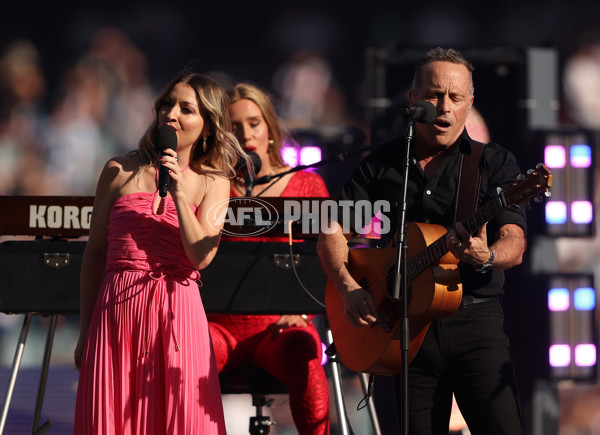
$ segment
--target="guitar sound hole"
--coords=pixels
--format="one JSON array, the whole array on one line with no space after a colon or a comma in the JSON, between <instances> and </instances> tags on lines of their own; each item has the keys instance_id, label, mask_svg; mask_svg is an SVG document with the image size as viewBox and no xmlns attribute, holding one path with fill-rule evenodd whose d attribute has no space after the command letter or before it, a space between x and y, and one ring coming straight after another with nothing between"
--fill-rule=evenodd
<instances>
[{"instance_id":1,"label":"guitar sound hole","mask_svg":"<svg viewBox=\"0 0 600 435\"><path fill-rule=\"evenodd\" d=\"M400 319L401 313L401 304L400 302L390 298L388 298L383 300L380 304L378 308L378 312L380 320L380 324L383 330L387 332L391 332Z\"/></svg>"},{"instance_id":2,"label":"guitar sound hole","mask_svg":"<svg viewBox=\"0 0 600 435\"><path fill-rule=\"evenodd\" d=\"M390 267L387 274L386 287L389 297L382 300L378 308L379 317L381 322L380 325L384 331L391 332L400 319L402 310L402 293L401 291L398 300L394 299L394 287L395 269ZM410 284L407 293L408 301L410 302L412 290Z\"/></svg>"}]
</instances>

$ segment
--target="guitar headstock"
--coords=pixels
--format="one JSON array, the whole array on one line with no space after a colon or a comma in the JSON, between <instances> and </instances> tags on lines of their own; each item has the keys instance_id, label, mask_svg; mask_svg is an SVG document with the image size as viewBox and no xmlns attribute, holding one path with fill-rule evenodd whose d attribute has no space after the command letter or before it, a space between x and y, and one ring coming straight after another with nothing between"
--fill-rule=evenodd
<instances>
[{"instance_id":1,"label":"guitar headstock","mask_svg":"<svg viewBox=\"0 0 600 435\"><path fill-rule=\"evenodd\" d=\"M521 176L502 194L505 207L511 206L515 206L528 201L532 198L539 202L543 201L543 196L548 198L551 194L550 189L552 185L552 172L542 163L538 163L535 169L530 169L525 176Z\"/></svg>"}]
</instances>

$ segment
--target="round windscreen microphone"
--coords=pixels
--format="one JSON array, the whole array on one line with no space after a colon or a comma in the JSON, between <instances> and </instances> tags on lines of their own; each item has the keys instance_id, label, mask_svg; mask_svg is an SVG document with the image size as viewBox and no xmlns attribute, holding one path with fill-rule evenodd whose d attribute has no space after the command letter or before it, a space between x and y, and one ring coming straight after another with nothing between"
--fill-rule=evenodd
<instances>
[{"instance_id":1,"label":"round windscreen microphone","mask_svg":"<svg viewBox=\"0 0 600 435\"><path fill-rule=\"evenodd\" d=\"M250 171L248 165L244 163L244 175L246 192L246 196L250 197L254 186L256 183L256 174L261 171L262 165L262 161L259 155L252 151L246 152L252 163L252 171Z\"/></svg>"},{"instance_id":2,"label":"round windscreen microphone","mask_svg":"<svg viewBox=\"0 0 600 435\"><path fill-rule=\"evenodd\" d=\"M430 123L434 121L436 117L436 108L431 102L424 100L416 102L415 107L407 106L403 106L400 110L402 115L404 119L409 120L414 120L418 122L425 123Z\"/></svg>"}]
</instances>

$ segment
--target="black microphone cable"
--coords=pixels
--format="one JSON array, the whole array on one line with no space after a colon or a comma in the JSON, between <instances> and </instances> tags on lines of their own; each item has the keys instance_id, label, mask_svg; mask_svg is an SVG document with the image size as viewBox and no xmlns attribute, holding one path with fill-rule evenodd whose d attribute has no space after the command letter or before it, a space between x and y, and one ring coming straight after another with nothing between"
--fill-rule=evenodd
<instances>
[{"instance_id":1,"label":"black microphone cable","mask_svg":"<svg viewBox=\"0 0 600 435\"><path fill-rule=\"evenodd\" d=\"M302 281L295 266L294 259L293 247L292 226L292 221L290 220L288 224L289 236L289 249L290 261L291 267L298 282L306 294L317 303L321 307L325 308L325 304L322 302L308 290Z\"/></svg>"}]
</instances>

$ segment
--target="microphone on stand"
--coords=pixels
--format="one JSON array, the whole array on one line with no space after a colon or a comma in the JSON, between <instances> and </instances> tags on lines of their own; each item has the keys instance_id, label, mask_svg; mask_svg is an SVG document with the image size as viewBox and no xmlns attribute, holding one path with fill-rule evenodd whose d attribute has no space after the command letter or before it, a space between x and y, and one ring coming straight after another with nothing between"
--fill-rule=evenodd
<instances>
[{"instance_id":1,"label":"microphone on stand","mask_svg":"<svg viewBox=\"0 0 600 435\"><path fill-rule=\"evenodd\" d=\"M407 120L414 120L418 122L425 123L431 123L436 117L436 110L435 106L431 103L425 100L421 100L416 103L415 107L403 106L400 110L402 117Z\"/></svg>"},{"instance_id":2,"label":"microphone on stand","mask_svg":"<svg viewBox=\"0 0 600 435\"><path fill-rule=\"evenodd\" d=\"M155 138L156 149L161 157L165 155L164 151L167 147L176 151L177 145L177 139L176 130L171 126L166 124L158 129ZM159 194L161 197L165 197L167 193L170 181L169 170L163 165L159 163L158 173L159 171L158 180L158 184Z\"/></svg>"},{"instance_id":3,"label":"microphone on stand","mask_svg":"<svg viewBox=\"0 0 600 435\"><path fill-rule=\"evenodd\" d=\"M256 174L261 171L262 163L260 156L253 151L249 151L247 154L253 164L253 171L250 170L247 164L244 164L243 168L244 172L245 190L246 191L245 196L250 198L253 189L256 184Z\"/></svg>"}]
</instances>

